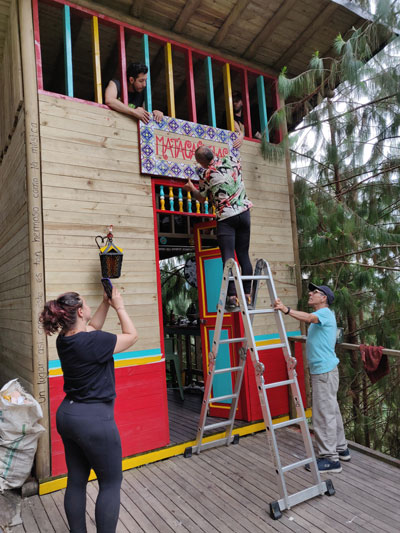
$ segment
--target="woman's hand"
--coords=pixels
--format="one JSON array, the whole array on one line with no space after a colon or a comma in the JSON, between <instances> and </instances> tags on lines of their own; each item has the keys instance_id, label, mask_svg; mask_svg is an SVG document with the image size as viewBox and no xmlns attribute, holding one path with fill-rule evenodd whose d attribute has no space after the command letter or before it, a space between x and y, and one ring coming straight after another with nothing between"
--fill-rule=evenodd
<instances>
[{"instance_id":1,"label":"woman's hand","mask_svg":"<svg viewBox=\"0 0 400 533\"><path fill-rule=\"evenodd\" d=\"M112 293L112 297L113 298L109 299L109 304L117 311L121 309L124 309L124 304L122 296L118 290L115 286L113 286Z\"/></svg>"}]
</instances>

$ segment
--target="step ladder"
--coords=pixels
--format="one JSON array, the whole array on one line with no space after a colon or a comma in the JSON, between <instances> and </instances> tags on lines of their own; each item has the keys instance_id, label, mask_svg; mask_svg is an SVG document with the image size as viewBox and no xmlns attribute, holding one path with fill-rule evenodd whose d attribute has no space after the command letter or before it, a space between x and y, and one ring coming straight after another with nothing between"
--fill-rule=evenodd
<instances>
[{"instance_id":1,"label":"step ladder","mask_svg":"<svg viewBox=\"0 0 400 533\"><path fill-rule=\"evenodd\" d=\"M209 357L208 379L206 383L195 446L186 448L184 456L191 457L193 453L198 454L202 451L222 444L226 445L239 443L239 435L232 435L236 412L245 368L247 354L249 351L254 368L266 432L277 476L280 499L270 503L270 515L275 520L281 518L283 510L319 495L334 495L335 491L331 480L322 481L318 469L302 401L295 368L297 362L290 352L290 347L281 313L272 308L277 296L269 264L263 258L257 261L253 276L242 276L235 260L229 259L225 264L217 310L217 317L212 347ZM287 367L288 379L273 383L266 384L264 378L265 367L259 358L252 326L255 315L265 315L270 313L274 314L279 334L279 343L261 347L259 351L282 348ZM276 435L276 430L297 424L300 428L306 454L306 458L282 467ZM229 281L234 281L240 305L236 310L241 312L245 334L244 338L220 339L224 315L225 309ZM267 396L267 390L283 386L290 386L296 412L296 418L273 424ZM303 467L309 463L314 485L293 494L288 494L284 474L294 469ZM216 370L216 361L220 344L240 343L239 354L240 363L236 366ZM224 373L236 373L235 386L232 394L216 397L211 396L214 377ZM220 402L224 400L232 400L228 419L221 422L206 424L208 409L211 402ZM259 287L261 280L266 282L272 307L266 309L256 309ZM203 432L223 428L225 432L222 438L209 442L203 442ZM243 285L243 280L252 280L252 309L247 306Z\"/></svg>"}]
</instances>

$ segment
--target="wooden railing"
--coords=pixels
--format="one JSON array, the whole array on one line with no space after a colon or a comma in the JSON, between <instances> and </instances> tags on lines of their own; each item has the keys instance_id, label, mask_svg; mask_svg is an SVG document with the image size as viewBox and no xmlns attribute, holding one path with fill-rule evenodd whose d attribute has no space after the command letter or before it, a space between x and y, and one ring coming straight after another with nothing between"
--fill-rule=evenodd
<instances>
[{"instance_id":1,"label":"wooden railing","mask_svg":"<svg viewBox=\"0 0 400 533\"><path fill-rule=\"evenodd\" d=\"M400 440L398 436L399 419L398 412L398 405L400 394L400 350L383 348L382 355L388 356L389 372L386 376L375 383L371 382L362 362L359 344L341 342L336 344L336 350L341 363L339 367L340 381L338 397L347 437L361 447L388 455L400 458ZM307 402L307 406L311 406L309 375L306 365L304 365ZM295 342L305 344L307 336L297 336L289 338L293 354ZM295 416L294 406L291 406L291 416Z\"/></svg>"}]
</instances>

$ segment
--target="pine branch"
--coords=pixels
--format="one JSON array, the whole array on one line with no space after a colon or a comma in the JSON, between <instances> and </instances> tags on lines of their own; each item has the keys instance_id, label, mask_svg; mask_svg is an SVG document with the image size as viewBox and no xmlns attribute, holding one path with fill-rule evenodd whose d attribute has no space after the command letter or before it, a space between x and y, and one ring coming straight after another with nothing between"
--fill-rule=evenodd
<instances>
[{"instance_id":1,"label":"pine branch","mask_svg":"<svg viewBox=\"0 0 400 533\"><path fill-rule=\"evenodd\" d=\"M353 255L366 253L371 251L383 249L381 248L399 248L399 244L395 244L393 245L383 245L364 249L356 251L351 252L337 256L332 257L318 261L318 263L312 263L312 265L316 265L327 262L332 260L339 259Z\"/></svg>"},{"instance_id":2,"label":"pine branch","mask_svg":"<svg viewBox=\"0 0 400 533\"><path fill-rule=\"evenodd\" d=\"M370 265L356 262L342 261L335 261L333 262L324 262L323 264L326 266L330 266L340 264L345 264L353 266L358 266L369 269L387 270L396 271L400 272L400 267L387 267L375 265ZM321 265L319 264L321 263L317 263L313 264L303 264L302 267L305 268L314 268Z\"/></svg>"}]
</instances>

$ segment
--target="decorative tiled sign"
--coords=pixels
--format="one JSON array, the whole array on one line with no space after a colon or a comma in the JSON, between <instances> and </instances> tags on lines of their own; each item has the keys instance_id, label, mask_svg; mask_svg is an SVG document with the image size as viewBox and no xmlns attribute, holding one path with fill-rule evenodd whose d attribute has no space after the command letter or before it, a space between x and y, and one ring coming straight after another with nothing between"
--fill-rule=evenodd
<instances>
[{"instance_id":1,"label":"decorative tiled sign","mask_svg":"<svg viewBox=\"0 0 400 533\"><path fill-rule=\"evenodd\" d=\"M179 178L187 180L189 178L198 180L195 170L196 164L194 153L197 148L202 145L210 147L217 157L223 157L229 154L239 157L239 151L233 147L233 143L237 136L235 132L203 125L179 119L164 116L163 121L158 123L152 119L147 125L140 121L140 145L141 173L160 176Z\"/></svg>"}]
</instances>

